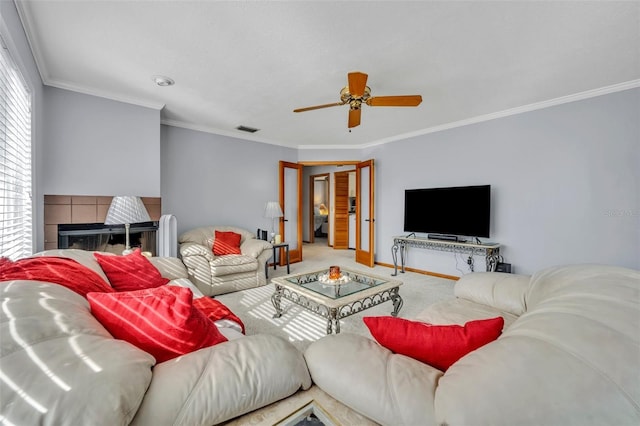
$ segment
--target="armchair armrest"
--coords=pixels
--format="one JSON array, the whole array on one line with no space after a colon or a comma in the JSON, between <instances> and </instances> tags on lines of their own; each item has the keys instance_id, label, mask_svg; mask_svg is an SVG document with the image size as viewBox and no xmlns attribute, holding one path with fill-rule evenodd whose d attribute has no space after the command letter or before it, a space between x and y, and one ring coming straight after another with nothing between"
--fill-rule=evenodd
<instances>
[{"instance_id":1,"label":"armchair armrest","mask_svg":"<svg viewBox=\"0 0 640 426\"><path fill-rule=\"evenodd\" d=\"M180 246L180 253L183 259L190 256L201 256L210 262L214 260L214 256L211 249L203 245L195 243L187 242L189 243L182 243Z\"/></svg>"},{"instance_id":2,"label":"armchair armrest","mask_svg":"<svg viewBox=\"0 0 640 426\"><path fill-rule=\"evenodd\" d=\"M240 249L243 255L250 256L254 258L258 258L265 250L272 250L272 245L268 242L263 240L253 239L247 239L241 244Z\"/></svg>"},{"instance_id":3,"label":"armchair armrest","mask_svg":"<svg viewBox=\"0 0 640 426\"><path fill-rule=\"evenodd\" d=\"M325 337L311 344L304 354L313 382L325 392L356 411L382 424L405 425L436 425L434 404L435 392L439 380L443 372L428 365L403 355L394 354L374 341L363 336L345 333Z\"/></svg>"},{"instance_id":4,"label":"armchair armrest","mask_svg":"<svg viewBox=\"0 0 640 426\"><path fill-rule=\"evenodd\" d=\"M210 288L212 284L211 267L211 262L215 259L212 251L207 247L196 243L189 242L180 244L180 253L182 257L182 261L187 269L189 279L205 294L209 294Z\"/></svg>"}]
</instances>

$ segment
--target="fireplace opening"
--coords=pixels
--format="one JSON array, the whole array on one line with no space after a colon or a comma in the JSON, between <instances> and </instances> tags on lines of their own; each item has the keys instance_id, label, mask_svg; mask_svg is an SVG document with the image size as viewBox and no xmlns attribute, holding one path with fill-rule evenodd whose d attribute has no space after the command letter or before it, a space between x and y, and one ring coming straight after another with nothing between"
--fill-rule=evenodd
<instances>
[{"instance_id":1,"label":"fireplace opening","mask_svg":"<svg viewBox=\"0 0 640 426\"><path fill-rule=\"evenodd\" d=\"M61 249L71 248L92 251L99 251L120 254L125 248L126 238L124 225L106 225L102 223L91 223L87 224L58 224L58 248ZM130 225L130 242L131 248L139 248L144 252L150 252L154 257L157 253L157 249L156 236L158 228L158 222L145 222Z\"/></svg>"}]
</instances>

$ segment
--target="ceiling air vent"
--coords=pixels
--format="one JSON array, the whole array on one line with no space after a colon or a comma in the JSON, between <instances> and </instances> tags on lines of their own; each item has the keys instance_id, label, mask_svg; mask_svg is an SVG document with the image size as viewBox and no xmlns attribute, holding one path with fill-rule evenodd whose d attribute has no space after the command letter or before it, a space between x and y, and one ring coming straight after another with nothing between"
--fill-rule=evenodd
<instances>
[{"instance_id":1,"label":"ceiling air vent","mask_svg":"<svg viewBox=\"0 0 640 426\"><path fill-rule=\"evenodd\" d=\"M235 129L246 132L253 133L257 132L259 129L241 125L237 127Z\"/></svg>"}]
</instances>

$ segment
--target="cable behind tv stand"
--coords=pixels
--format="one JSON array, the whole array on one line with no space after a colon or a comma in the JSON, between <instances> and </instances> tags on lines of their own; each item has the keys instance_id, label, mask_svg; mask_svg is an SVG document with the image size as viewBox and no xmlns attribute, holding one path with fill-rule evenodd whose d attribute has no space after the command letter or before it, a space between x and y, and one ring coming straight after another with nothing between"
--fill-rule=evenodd
<instances>
[{"instance_id":1,"label":"cable behind tv stand","mask_svg":"<svg viewBox=\"0 0 640 426\"><path fill-rule=\"evenodd\" d=\"M415 236L398 236L394 237L394 243L392 247L392 253L394 264L394 272L391 276L396 276L398 272L398 266L397 255L399 250L400 258L401 273L405 272L404 268L407 248L413 247L441 251L459 253L467 253L470 255L485 255L486 271L494 271L499 259L500 244L496 243L479 243L445 240L419 237Z\"/></svg>"}]
</instances>

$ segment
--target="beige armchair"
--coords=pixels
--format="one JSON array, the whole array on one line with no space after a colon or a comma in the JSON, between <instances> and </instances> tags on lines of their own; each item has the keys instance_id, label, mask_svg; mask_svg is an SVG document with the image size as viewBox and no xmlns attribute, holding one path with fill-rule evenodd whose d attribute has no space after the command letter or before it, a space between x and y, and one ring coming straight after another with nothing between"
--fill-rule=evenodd
<instances>
[{"instance_id":1,"label":"beige armchair","mask_svg":"<svg viewBox=\"0 0 640 426\"><path fill-rule=\"evenodd\" d=\"M266 241L257 239L254 234L241 228L226 226L208 226L194 229L183 233L179 236L180 254L183 262L187 268L190 280L206 295L212 296L265 285L267 262L272 255L272 245ZM216 231L232 231L241 235L241 242L240 249L242 254L234 255L215 256L212 249Z\"/></svg>"}]
</instances>

